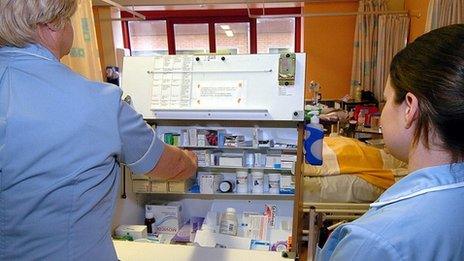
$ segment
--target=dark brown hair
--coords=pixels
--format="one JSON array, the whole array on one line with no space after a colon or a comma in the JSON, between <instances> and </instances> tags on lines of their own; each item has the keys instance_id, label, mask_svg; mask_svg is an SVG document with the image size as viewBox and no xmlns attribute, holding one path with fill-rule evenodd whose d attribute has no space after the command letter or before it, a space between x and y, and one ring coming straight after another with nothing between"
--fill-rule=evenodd
<instances>
[{"instance_id":1,"label":"dark brown hair","mask_svg":"<svg viewBox=\"0 0 464 261\"><path fill-rule=\"evenodd\" d=\"M460 129L464 124L464 24L457 24L436 29L418 38L395 56L392 61L390 68L390 78L395 94L395 103L403 102L408 91L418 98L419 116L414 136L414 145L422 138L427 149L429 145L428 136L431 128L435 129L437 134L443 142L443 147L451 153L454 162L462 161L464 157L464 132Z\"/></svg>"}]
</instances>

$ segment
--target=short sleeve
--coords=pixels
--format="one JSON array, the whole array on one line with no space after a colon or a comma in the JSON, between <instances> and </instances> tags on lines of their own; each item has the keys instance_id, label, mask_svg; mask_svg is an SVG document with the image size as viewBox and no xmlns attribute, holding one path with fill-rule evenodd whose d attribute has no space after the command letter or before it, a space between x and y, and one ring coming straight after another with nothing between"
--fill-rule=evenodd
<instances>
[{"instance_id":1,"label":"short sleeve","mask_svg":"<svg viewBox=\"0 0 464 261\"><path fill-rule=\"evenodd\" d=\"M336 229L324 246L322 250L318 253L317 260L324 261L328 260L332 261L367 260L380 260L385 261L389 260L396 261L402 259L396 250L389 242L378 235L373 233L368 230L358 226L348 225Z\"/></svg>"},{"instance_id":2,"label":"short sleeve","mask_svg":"<svg viewBox=\"0 0 464 261\"><path fill-rule=\"evenodd\" d=\"M148 172L154 168L164 150L164 144L156 135L154 130L146 124L141 115L136 112L130 105L123 101L120 101L120 108L118 117L119 131L122 146L119 160L132 170L132 172L136 174L143 174Z\"/></svg>"}]
</instances>

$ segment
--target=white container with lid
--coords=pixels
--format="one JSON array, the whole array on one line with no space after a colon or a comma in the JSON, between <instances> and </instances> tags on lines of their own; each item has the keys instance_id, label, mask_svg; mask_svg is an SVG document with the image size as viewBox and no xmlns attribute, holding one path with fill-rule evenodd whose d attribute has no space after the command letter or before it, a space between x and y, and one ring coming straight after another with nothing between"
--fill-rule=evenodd
<instances>
[{"instance_id":1,"label":"white container with lid","mask_svg":"<svg viewBox=\"0 0 464 261\"><path fill-rule=\"evenodd\" d=\"M226 181L222 181L219 185L219 191L223 193L228 193L233 191L234 187L234 183L230 181L224 180Z\"/></svg>"},{"instance_id":2,"label":"white container with lid","mask_svg":"<svg viewBox=\"0 0 464 261\"><path fill-rule=\"evenodd\" d=\"M236 193L243 194L249 193L248 192L248 171L246 170L237 170L236 173Z\"/></svg>"},{"instance_id":3,"label":"white container with lid","mask_svg":"<svg viewBox=\"0 0 464 261\"><path fill-rule=\"evenodd\" d=\"M252 189L252 193L255 194L263 194L264 190L264 172L262 171L253 171L252 174L252 183L253 181Z\"/></svg>"},{"instance_id":4,"label":"white container with lid","mask_svg":"<svg viewBox=\"0 0 464 261\"><path fill-rule=\"evenodd\" d=\"M281 174L279 173L270 173L268 174L269 180L269 193L272 194L279 194L280 188L280 180Z\"/></svg>"},{"instance_id":5,"label":"white container with lid","mask_svg":"<svg viewBox=\"0 0 464 261\"><path fill-rule=\"evenodd\" d=\"M222 213L220 221L219 233L224 234L235 236L237 235L237 230L238 222L235 209L233 208L228 208L227 207L226 212Z\"/></svg>"}]
</instances>

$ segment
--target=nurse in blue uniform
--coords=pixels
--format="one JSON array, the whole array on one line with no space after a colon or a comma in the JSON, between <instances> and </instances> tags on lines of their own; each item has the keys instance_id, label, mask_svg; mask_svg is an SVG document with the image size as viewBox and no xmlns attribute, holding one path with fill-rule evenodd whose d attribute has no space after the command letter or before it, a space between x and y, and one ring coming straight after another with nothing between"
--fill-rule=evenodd
<instances>
[{"instance_id":1,"label":"nurse in blue uniform","mask_svg":"<svg viewBox=\"0 0 464 261\"><path fill-rule=\"evenodd\" d=\"M385 105L382 112L381 119L383 134L386 146L394 156L408 163L410 174L384 192L365 215L353 222L341 226L334 231L318 256L317 260L393 260L464 260L464 137L462 129L464 125L464 25L460 24L437 29L418 38L395 56L391 64L390 76L385 88Z\"/></svg>"},{"instance_id":2,"label":"nurse in blue uniform","mask_svg":"<svg viewBox=\"0 0 464 261\"><path fill-rule=\"evenodd\" d=\"M186 179L195 174L197 161L193 153L185 151L166 145L155 135L155 131L127 104L121 100L121 91L117 86L90 81L60 63L60 58L69 53L73 39L73 29L69 20L77 8L77 0L0 0L0 260L117 260L110 233L120 177L120 164L124 163L136 174L146 174L154 178L163 180L172 179L179 180Z\"/></svg>"}]
</instances>

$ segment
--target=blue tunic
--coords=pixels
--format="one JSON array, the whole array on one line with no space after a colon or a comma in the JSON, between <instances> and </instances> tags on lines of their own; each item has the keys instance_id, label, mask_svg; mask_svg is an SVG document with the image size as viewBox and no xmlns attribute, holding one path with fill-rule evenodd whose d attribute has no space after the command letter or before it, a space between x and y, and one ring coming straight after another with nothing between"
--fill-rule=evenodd
<instances>
[{"instance_id":1,"label":"blue tunic","mask_svg":"<svg viewBox=\"0 0 464 261\"><path fill-rule=\"evenodd\" d=\"M353 222L341 226L334 231L318 255L318 260L373 260L377 261L388 260L464 260L464 163L436 166L414 171L383 193L378 200L371 205L371 209L364 215Z\"/></svg>"},{"instance_id":2,"label":"blue tunic","mask_svg":"<svg viewBox=\"0 0 464 261\"><path fill-rule=\"evenodd\" d=\"M0 260L117 260L110 235L110 229L120 177L119 163L126 163L134 173L146 173L155 166L164 149L162 141L157 138L154 132L132 108L120 99L122 91L117 86L90 81L75 73L58 61L49 50L39 45L29 45L25 48L3 47L0 51Z\"/></svg>"}]
</instances>

